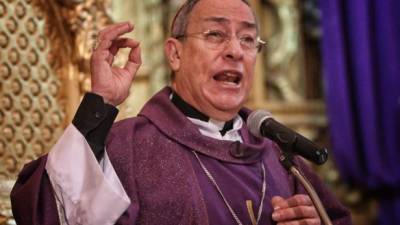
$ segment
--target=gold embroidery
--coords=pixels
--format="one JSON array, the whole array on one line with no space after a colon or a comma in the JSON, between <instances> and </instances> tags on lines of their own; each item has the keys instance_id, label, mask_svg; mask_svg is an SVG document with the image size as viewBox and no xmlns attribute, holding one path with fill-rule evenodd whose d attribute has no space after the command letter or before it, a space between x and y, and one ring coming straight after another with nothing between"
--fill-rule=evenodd
<instances>
[{"instance_id":1,"label":"gold embroidery","mask_svg":"<svg viewBox=\"0 0 400 225\"><path fill-rule=\"evenodd\" d=\"M253 204L251 200L246 200L246 204L247 208L252 224L253 225L257 225L257 223L254 212L253 208Z\"/></svg>"}]
</instances>

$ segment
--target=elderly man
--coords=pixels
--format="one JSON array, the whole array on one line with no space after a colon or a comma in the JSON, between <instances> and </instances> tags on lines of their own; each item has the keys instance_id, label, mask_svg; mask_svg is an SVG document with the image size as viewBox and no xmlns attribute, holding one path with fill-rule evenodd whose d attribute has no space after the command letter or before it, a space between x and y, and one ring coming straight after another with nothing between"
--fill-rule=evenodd
<instances>
[{"instance_id":1,"label":"elderly man","mask_svg":"<svg viewBox=\"0 0 400 225\"><path fill-rule=\"evenodd\" d=\"M179 11L172 25L172 36L165 41L165 52L173 74L171 87L166 87L148 101L137 117L117 122L109 131L117 113L116 107L126 99L133 79L141 63L139 42L120 36L133 30L131 23L122 23L109 26L100 32L98 45L93 53L91 62L92 92L86 94L73 121L49 154L27 165L21 173L12 193L13 211L18 224L230 224L321 224L317 211L303 189L279 163L279 150L270 140L258 138L250 134L243 122L250 112L242 107L252 85L257 53L263 45L258 36L258 25L253 11L245 0L192 0L186 2ZM350 224L350 216L318 179L300 160L296 159L298 165L316 188L334 224ZM119 48L132 48L124 68L112 67L113 59Z\"/></svg>"}]
</instances>

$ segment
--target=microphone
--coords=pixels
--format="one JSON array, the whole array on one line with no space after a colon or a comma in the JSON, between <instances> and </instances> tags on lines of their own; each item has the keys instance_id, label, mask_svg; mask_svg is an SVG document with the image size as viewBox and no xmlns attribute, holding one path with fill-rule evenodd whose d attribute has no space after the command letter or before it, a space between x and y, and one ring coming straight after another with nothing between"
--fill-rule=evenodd
<instances>
[{"instance_id":1,"label":"microphone","mask_svg":"<svg viewBox=\"0 0 400 225\"><path fill-rule=\"evenodd\" d=\"M247 120L247 125L253 135L260 137L266 137L270 139L279 145L283 151L290 151L295 154L297 154L319 165L323 164L327 161L328 153L326 148L322 148L318 146L310 140L273 119L270 113L266 111L262 110L257 110L252 112L249 116ZM289 146L290 149L284 148Z\"/></svg>"}]
</instances>

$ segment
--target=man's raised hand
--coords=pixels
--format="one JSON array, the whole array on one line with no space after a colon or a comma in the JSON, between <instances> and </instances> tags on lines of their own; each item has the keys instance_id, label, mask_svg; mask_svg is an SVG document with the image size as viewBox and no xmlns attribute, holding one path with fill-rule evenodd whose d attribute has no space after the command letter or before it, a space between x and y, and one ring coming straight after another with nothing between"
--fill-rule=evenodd
<instances>
[{"instance_id":1,"label":"man's raised hand","mask_svg":"<svg viewBox=\"0 0 400 225\"><path fill-rule=\"evenodd\" d=\"M105 102L116 106L120 104L128 97L131 84L141 64L141 55L138 41L128 38L120 37L124 34L133 31L133 25L128 22L124 22L122 23L114 24L107 27L100 31L97 40L97 45L94 50L92 55L90 64L91 72L92 92L102 96ZM114 59L120 48L131 48L126 64L121 68L113 66Z\"/></svg>"}]
</instances>

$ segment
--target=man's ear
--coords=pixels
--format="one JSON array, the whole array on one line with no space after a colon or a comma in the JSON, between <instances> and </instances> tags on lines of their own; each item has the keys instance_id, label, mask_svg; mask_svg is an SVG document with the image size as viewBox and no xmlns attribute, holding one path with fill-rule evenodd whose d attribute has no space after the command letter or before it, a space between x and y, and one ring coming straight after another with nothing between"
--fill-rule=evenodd
<instances>
[{"instance_id":1,"label":"man's ear","mask_svg":"<svg viewBox=\"0 0 400 225\"><path fill-rule=\"evenodd\" d=\"M180 58L182 43L180 42L176 39L172 38L168 38L165 42L164 47L165 54L167 58L169 64L172 70L175 71L179 70L181 61Z\"/></svg>"}]
</instances>

